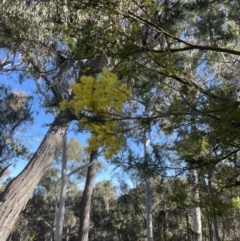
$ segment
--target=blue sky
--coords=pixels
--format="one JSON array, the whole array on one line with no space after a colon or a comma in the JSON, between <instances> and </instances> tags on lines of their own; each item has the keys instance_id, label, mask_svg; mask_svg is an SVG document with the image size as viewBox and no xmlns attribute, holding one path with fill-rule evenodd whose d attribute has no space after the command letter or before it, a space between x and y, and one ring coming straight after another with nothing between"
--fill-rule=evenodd
<instances>
[{"instance_id":1,"label":"blue sky","mask_svg":"<svg viewBox=\"0 0 240 241\"><path fill-rule=\"evenodd\" d=\"M27 80L20 84L18 78L17 74L12 74L10 75L0 75L0 84L3 83L11 85L14 91L23 91L30 95L36 96L33 101L32 109L34 116L34 122L32 126L28 126L27 131L19 133L19 136L24 143L24 144L28 145L30 152L33 153L37 150L42 140L49 129L48 125L52 123L54 117L51 113L46 113L44 108L41 107L38 98L34 93L36 92L36 88L35 84L33 80ZM95 183L104 180L112 180L115 186L118 186L117 178L113 171L115 167L106 162L102 156L98 159L101 160L106 168L98 174ZM20 173L24 168L29 160L22 160L18 160L16 165L10 168L11 176L14 177ZM90 135L81 133L77 134L72 131L68 132L68 140L73 137L79 140L79 141L83 146L87 146L87 139ZM128 143L135 152L139 154L143 153L143 145L137 145L130 141ZM116 169L121 178L127 181L127 183L131 186L133 185L127 176L129 176L121 171L122 170ZM166 141L164 137L163 133L159 133L153 141L154 142L156 141L162 143ZM152 134L155 135L159 130L154 128ZM80 186L81 188L84 183L84 179Z\"/></svg>"},{"instance_id":2,"label":"blue sky","mask_svg":"<svg viewBox=\"0 0 240 241\"><path fill-rule=\"evenodd\" d=\"M46 113L44 109L40 105L39 101L35 95L33 102L32 109L34 117L34 121L33 125L29 126L26 131L18 134L22 141L28 146L31 153L34 153L37 149L49 128L47 125L52 123L54 117L51 113ZM34 95L35 90L36 92L36 87L34 81L30 80L26 80L21 84L19 83L17 74L13 74L9 75L0 75L0 84L3 83L10 85L14 91L23 91L30 95ZM113 178L111 174L112 174L114 167L106 162L103 157L98 158L101 160L106 168L97 175L96 182L104 180L109 180ZM15 166L11 166L10 171L11 171L10 176L14 177L20 173L28 162L28 160L18 159ZM76 135L73 131L70 131L68 135L68 140L73 137L79 140L79 141L83 146L87 146L87 139L89 134L80 133Z\"/></svg>"}]
</instances>

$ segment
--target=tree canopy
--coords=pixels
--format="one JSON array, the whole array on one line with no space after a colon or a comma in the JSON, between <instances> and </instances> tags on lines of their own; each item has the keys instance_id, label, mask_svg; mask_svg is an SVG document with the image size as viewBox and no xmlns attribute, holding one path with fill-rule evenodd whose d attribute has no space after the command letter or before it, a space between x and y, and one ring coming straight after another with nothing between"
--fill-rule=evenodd
<instances>
[{"instance_id":1,"label":"tree canopy","mask_svg":"<svg viewBox=\"0 0 240 241\"><path fill-rule=\"evenodd\" d=\"M53 114L55 119L38 150L22 173L8 185L0 198L0 214L10 199L16 205L13 198L20 194L21 186L27 186L28 178L33 174L36 178L25 192L20 210L25 205L32 191L49 167L70 123L76 120L75 131L90 133L88 150L92 154L102 147L106 158L124 169L146 178L167 178L172 177L186 178L187 170L197 170L200 184L210 198L212 207L215 200L214 193L226 191L228 198L225 203L230 202L230 195L226 189L239 188L239 156L240 116L239 105L240 101L239 62L240 51L239 44L239 16L240 2L233 0L189 0L185 1L175 0L138 1L132 0L108 1L74 0L70 1L56 0L42 1L4 0L0 6L0 48L1 54L0 73L4 75L17 73L20 81L34 81L40 107ZM7 86L1 85L0 111L2 132L0 136L0 165L9 156L16 156L24 153L25 149L14 136L15 131L25 122L30 120L31 98L23 93L10 91ZM14 223L20 211L17 206L10 221L0 221L0 225L6 230L7 222ZM144 156L144 146L147 140L151 140L148 157ZM207 207L204 212L211 213L211 208ZM4 231L5 238L9 235L8 231ZM215 227L215 237L219 236ZM218 222L214 218L213 226ZM204 178L209 180L204 185Z\"/></svg>"}]
</instances>

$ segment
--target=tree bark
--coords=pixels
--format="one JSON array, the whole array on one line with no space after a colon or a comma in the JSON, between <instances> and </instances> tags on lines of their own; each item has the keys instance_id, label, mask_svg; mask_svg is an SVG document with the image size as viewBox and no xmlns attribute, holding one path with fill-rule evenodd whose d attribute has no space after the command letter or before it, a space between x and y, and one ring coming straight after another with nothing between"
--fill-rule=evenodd
<instances>
[{"instance_id":1,"label":"tree bark","mask_svg":"<svg viewBox=\"0 0 240 241\"><path fill-rule=\"evenodd\" d=\"M209 235L209 241L214 241L213 238L212 224L212 222L208 217L208 221Z\"/></svg>"},{"instance_id":2,"label":"tree bark","mask_svg":"<svg viewBox=\"0 0 240 241\"><path fill-rule=\"evenodd\" d=\"M196 241L202 241L202 229L201 216L201 212L200 207L195 207L193 208L192 209L193 230L194 232L193 237L194 235L193 240ZM195 202L199 202L199 193L197 189L198 181L198 175L196 170L195 169L191 169L191 176L193 189L193 193L192 200Z\"/></svg>"},{"instance_id":3,"label":"tree bark","mask_svg":"<svg viewBox=\"0 0 240 241\"><path fill-rule=\"evenodd\" d=\"M192 232L191 225L189 221L189 215L187 210L185 214L186 216L186 229L187 227L186 234L186 241L191 241Z\"/></svg>"},{"instance_id":4,"label":"tree bark","mask_svg":"<svg viewBox=\"0 0 240 241\"><path fill-rule=\"evenodd\" d=\"M61 173L62 171L61 182L61 189L59 201L58 215L56 229L56 241L62 241L62 237L64 218L65 208L65 204L67 189L68 180L67 169L67 143L66 134L64 135L63 144L62 163L62 168Z\"/></svg>"},{"instance_id":5,"label":"tree bark","mask_svg":"<svg viewBox=\"0 0 240 241\"><path fill-rule=\"evenodd\" d=\"M35 187L39 182L44 174L48 169L52 163L55 155L56 149L62 141L69 123L70 123L70 120L63 116L65 114L61 114L61 116L55 120L47 133L40 146L36 152L33 156L28 164L20 174L8 184L5 190L0 197L0 233L1 241L5 241L8 237L12 230L22 209L24 209L27 203L30 198Z\"/></svg>"},{"instance_id":6,"label":"tree bark","mask_svg":"<svg viewBox=\"0 0 240 241\"><path fill-rule=\"evenodd\" d=\"M150 185L148 180L146 180L145 183L146 199L146 212L147 228L147 240L149 241L153 241L153 228L152 221L151 204L151 194Z\"/></svg>"},{"instance_id":7,"label":"tree bark","mask_svg":"<svg viewBox=\"0 0 240 241\"><path fill-rule=\"evenodd\" d=\"M214 229L214 233L215 239L217 241L221 241L221 238L220 238L218 226L217 219L218 218L214 217L213 216L212 221Z\"/></svg>"},{"instance_id":8,"label":"tree bark","mask_svg":"<svg viewBox=\"0 0 240 241\"><path fill-rule=\"evenodd\" d=\"M55 239L55 230L57 219L58 206L59 202L59 199L56 195L55 197L54 212L54 217L51 224L50 231L50 241L54 241Z\"/></svg>"},{"instance_id":9,"label":"tree bark","mask_svg":"<svg viewBox=\"0 0 240 241\"><path fill-rule=\"evenodd\" d=\"M146 179L145 182L146 203L146 212L147 228L147 241L153 241L153 225L152 221L151 204L151 190L149 180ZM147 132L146 130L143 137L144 151L144 159L145 163L147 163L151 160L149 160L149 156L148 147L151 140L147 138Z\"/></svg>"},{"instance_id":10,"label":"tree bark","mask_svg":"<svg viewBox=\"0 0 240 241\"><path fill-rule=\"evenodd\" d=\"M216 241L221 241L221 239L219 233L218 225L217 220L217 216L215 212L215 209L213 209L213 214L214 214L212 218L212 222L214 230L214 236ZM213 191L211 177L212 179L212 172L210 172L209 175L208 185L210 197L211 202L213 203L214 201L214 195Z\"/></svg>"},{"instance_id":11,"label":"tree bark","mask_svg":"<svg viewBox=\"0 0 240 241\"><path fill-rule=\"evenodd\" d=\"M81 203L80 225L79 230L78 241L88 241L89 228L90 224L90 208L92 195L94 182L95 177L97 168L97 166L98 150L94 150L90 155L90 163L94 162L88 169L84 190Z\"/></svg>"}]
</instances>

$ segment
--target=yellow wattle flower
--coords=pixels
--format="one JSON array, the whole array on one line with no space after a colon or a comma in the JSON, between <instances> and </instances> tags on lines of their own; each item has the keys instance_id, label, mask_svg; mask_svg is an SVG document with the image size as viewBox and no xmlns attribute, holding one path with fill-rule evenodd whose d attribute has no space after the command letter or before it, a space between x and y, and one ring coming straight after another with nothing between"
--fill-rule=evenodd
<instances>
[{"instance_id":1,"label":"yellow wattle flower","mask_svg":"<svg viewBox=\"0 0 240 241\"><path fill-rule=\"evenodd\" d=\"M120 111L123 107L123 105L127 98L131 93L128 89L126 84L120 84L116 75L110 72L107 68L103 68L103 73L96 79L90 76L82 76L79 83L73 83L69 85L75 95L73 100L68 101L64 100L59 105L61 110L65 110L68 108L72 109L77 116L84 110L88 111L90 115L101 116L101 119L108 118L109 116L108 111L112 108ZM105 147L105 157L110 158L119 151L121 146L123 142L123 136L120 134L116 134L118 125L116 121L108 120L103 123L93 122L95 123L89 123L87 118L80 118L79 124L92 133L91 137L88 140L88 144L87 151L91 152L91 151L96 149L100 147Z\"/></svg>"}]
</instances>

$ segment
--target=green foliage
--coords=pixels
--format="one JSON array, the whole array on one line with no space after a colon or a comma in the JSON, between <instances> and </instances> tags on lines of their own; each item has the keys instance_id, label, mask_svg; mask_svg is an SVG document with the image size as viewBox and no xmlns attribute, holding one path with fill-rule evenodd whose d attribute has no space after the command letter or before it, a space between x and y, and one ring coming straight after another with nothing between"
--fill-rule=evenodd
<instances>
[{"instance_id":1,"label":"green foliage","mask_svg":"<svg viewBox=\"0 0 240 241\"><path fill-rule=\"evenodd\" d=\"M28 153L27 148L22 142L17 134L23 132L26 128L26 124L32 122L31 111L30 112L31 106L31 97L26 95L24 92L14 92L10 87L5 85L0 85L0 126L1 130L0 137L0 163L3 167L10 163L14 160L15 157L23 156Z\"/></svg>"},{"instance_id":2,"label":"green foliage","mask_svg":"<svg viewBox=\"0 0 240 241\"><path fill-rule=\"evenodd\" d=\"M179 182L176 192L170 198L171 201L177 203L177 204L186 208L191 206L191 202L189 198L189 184L183 180L178 180Z\"/></svg>"},{"instance_id":3,"label":"green foliage","mask_svg":"<svg viewBox=\"0 0 240 241\"><path fill-rule=\"evenodd\" d=\"M120 146L126 149L130 146L136 149L137 156L129 152L117 159L119 165L124 165L125 170L137 171L144 177L152 177L157 173L165 176L183 173L189 166L198 168L202 180L212 171L213 181L216 186L215 195L220 188L239 186L238 175L239 159L234 156L240 151L239 134L239 104L235 96L238 91L239 59L239 23L239 1L127 1L34 1L8 1L1 2L0 11L0 47L4 56L0 69L1 73L9 73L16 70L24 70L24 75L33 79L39 84L37 93L41 100L41 106L59 113L58 104L62 102L62 110L68 114L62 100L69 100L68 104L77 115L81 112L89 113L88 119L82 119L81 125L83 129L92 132L94 137L90 141L91 150L103 145L108 146L113 145L105 157L110 157L120 150ZM117 202L113 200L113 211L110 217L104 214L103 199L97 199L96 206L101 206L102 213L95 210L97 218L100 213L107 222L106 233L111 232L111 237L121 240L141 240L145 238L144 227L145 221L141 214L143 199L140 186L135 190L131 190ZM175 207L159 208L154 220L160 220L163 228L155 227L156 237L162 240L185 240L179 233L187 232L184 218L190 207L188 185L179 181L178 189L158 199L163 207L169 200L173 200ZM16 120L23 120L28 101L15 103L16 95L5 93L1 88L4 97L1 101L1 129L8 133L14 126ZM120 98L116 86L111 89L111 93L106 91L106 82L100 94L97 87L91 88L102 68L102 63L119 76L119 86L125 86L124 91L131 89L132 98L128 105L123 105L124 98ZM225 192L218 202L212 198L210 202L200 200L199 204L206 215L204 219L205 225L214 215L226 222L224 210L229 210L229 194ZM142 134L147 130L153 136L161 127L161 136L155 141L161 144L151 146L151 157L147 160L142 158L140 145ZM16 156L22 154L25 150L17 140L9 137L3 132L0 152L4 148L4 157L12 153ZM201 198L207 199L210 195L207 188L200 187ZM109 111L116 108L110 115L101 114L103 105ZM126 143L122 142L122 135L118 136L119 129L125 131ZM72 156L77 148L74 143L69 159L76 159ZM5 114L9 108L12 113L6 118ZM86 73L94 77L86 80ZM67 90L72 85L73 95ZM116 117L124 121L115 123ZM114 97L106 100L105 94ZM96 99L92 101L91 94L95 94ZM103 128L108 135L101 134ZM142 110L148 108L148 115ZM168 171L169 166L175 168ZM223 230L225 225L219 224ZM99 227L94 230L99 233ZM37 235L35 230L31 235Z\"/></svg>"},{"instance_id":4,"label":"green foliage","mask_svg":"<svg viewBox=\"0 0 240 241\"><path fill-rule=\"evenodd\" d=\"M125 182L125 188L117 190L110 181L103 181L96 184L93 193L91 211L91 230L89 240L96 241L100 238L116 241L126 240L145 240L145 227L146 223L145 216L145 192L144 184L139 183L134 187L129 187ZM189 187L187 180L176 178L177 179L161 181L157 179L151 181L152 199L152 214L154 226L153 229L156 241L163 241L184 240L186 234L191 236L191 231L189 226L191 209L196 203L191 205ZM54 177L54 171L50 171L44 178L34 192L32 197L16 226L12 236L13 241L18 240L14 236L21 235L29 240L33 241L34 239L41 240L41 238L49 239L49 226L53 220L54 208L54 200L52 191L46 186L52 186L56 180ZM202 217L204 236L207 240L209 229L208 222L217 216L219 228L224 232L228 230L234 233L238 228L238 207L233 203L239 199L230 197L229 202L224 201L229 194L228 192L219 193L214 202L211 202L209 194L204 189L202 184L199 190L202 200L199 204L203 213ZM77 237L77 228L74 224L78 218L81 195L81 191L70 184L71 192L66 201L66 217L64 227L72 226L70 237ZM226 225L231 220L235 225ZM64 229L64 237L66 237L66 229ZM235 236L231 234L229 237ZM31 220L31 222L26 221Z\"/></svg>"}]
</instances>

